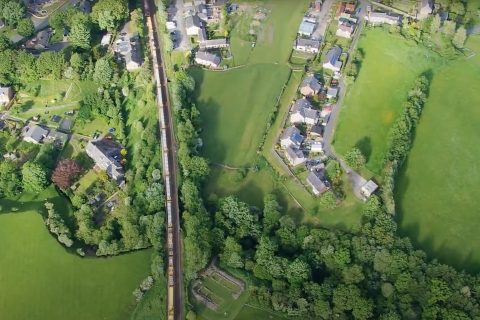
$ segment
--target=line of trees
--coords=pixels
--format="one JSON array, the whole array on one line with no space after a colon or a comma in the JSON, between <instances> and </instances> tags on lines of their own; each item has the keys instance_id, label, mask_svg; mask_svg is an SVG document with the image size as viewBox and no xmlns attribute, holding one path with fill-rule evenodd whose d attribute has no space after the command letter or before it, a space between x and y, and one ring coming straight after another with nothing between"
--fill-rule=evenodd
<instances>
[{"instance_id":1,"label":"line of trees","mask_svg":"<svg viewBox=\"0 0 480 320\"><path fill-rule=\"evenodd\" d=\"M408 94L408 98L402 113L393 124L388 136L388 146L385 154L383 175L382 198L389 213L394 213L395 209L395 205L393 197L393 193L395 182L395 176L405 160L411 148L414 136L414 132L420 118L424 105L426 101L429 87L429 80L424 74L415 80L414 84Z\"/></svg>"}]
</instances>

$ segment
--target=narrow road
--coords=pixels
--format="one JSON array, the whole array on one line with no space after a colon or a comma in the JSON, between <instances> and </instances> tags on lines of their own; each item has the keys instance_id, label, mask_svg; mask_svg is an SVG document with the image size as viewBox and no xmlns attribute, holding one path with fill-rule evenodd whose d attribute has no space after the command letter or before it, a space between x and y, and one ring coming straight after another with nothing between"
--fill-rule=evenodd
<instances>
[{"instance_id":1,"label":"narrow road","mask_svg":"<svg viewBox=\"0 0 480 320\"><path fill-rule=\"evenodd\" d=\"M336 154L332 144L333 137L335 133L335 128L338 120L338 116L345 97L347 87L345 81L345 77L342 73L339 83L339 97L336 104L334 105L324 132L324 151L327 156L338 161L341 165L344 171L347 172L355 194L357 197L362 198L360 194L360 188L367 182L362 176L353 170ZM348 58L346 64L349 64L352 54L356 48L364 26L365 19L368 1L364 0L360 0L357 10L360 10L358 16L358 26L355 32L355 34L348 51Z\"/></svg>"},{"instance_id":2,"label":"narrow road","mask_svg":"<svg viewBox=\"0 0 480 320\"><path fill-rule=\"evenodd\" d=\"M161 46L161 30L157 25L156 13L154 0L144 0L150 54L151 53L156 90L159 119L164 182L166 191L167 233L168 269L168 297L167 307L168 319L177 320L184 320L184 309L182 259L181 241L180 232L180 220L178 196L177 176L176 141L174 132L172 112L167 84L167 80Z\"/></svg>"}]
</instances>

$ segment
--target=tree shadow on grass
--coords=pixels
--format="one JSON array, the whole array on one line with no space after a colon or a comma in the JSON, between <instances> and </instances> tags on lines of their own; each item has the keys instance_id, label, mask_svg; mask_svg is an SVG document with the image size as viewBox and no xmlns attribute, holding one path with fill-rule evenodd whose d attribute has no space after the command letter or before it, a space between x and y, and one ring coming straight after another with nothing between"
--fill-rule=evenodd
<instances>
[{"instance_id":1,"label":"tree shadow on grass","mask_svg":"<svg viewBox=\"0 0 480 320\"><path fill-rule=\"evenodd\" d=\"M20 111L22 112L26 112L32 109L32 108L34 104L33 100L27 100L29 101L25 101L20 107Z\"/></svg>"},{"instance_id":2,"label":"tree shadow on grass","mask_svg":"<svg viewBox=\"0 0 480 320\"><path fill-rule=\"evenodd\" d=\"M365 157L366 161L368 162L370 158L372 151L371 137L365 136L364 137L357 141L355 145L355 147L359 149Z\"/></svg>"}]
</instances>

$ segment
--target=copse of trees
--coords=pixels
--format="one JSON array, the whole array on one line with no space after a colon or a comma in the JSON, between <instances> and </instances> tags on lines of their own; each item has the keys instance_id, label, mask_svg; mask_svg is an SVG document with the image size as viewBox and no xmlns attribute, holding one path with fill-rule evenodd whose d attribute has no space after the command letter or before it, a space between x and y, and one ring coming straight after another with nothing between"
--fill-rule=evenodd
<instances>
[{"instance_id":1,"label":"copse of trees","mask_svg":"<svg viewBox=\"0 0 480 320\"><path fill-rule=\"evenodd\" d=\"M288 216L280 214L280 208L274 197L269 195L265 200L263 212L252 208L237 199L230 197L219 201L219 211L229 210L233 220L225 219L225 214L216 214L212 225L217 234L213 241L220 241L220 247L214 246L214 254L219 252L221 265L242 270L262 281L254 281L252 296L260 305L295 316L311 319L417 319L421 318L470 319L480 316L479 299L475 289L480 283L479 278L457 272L452 268L434 261L428 262L423 252L414 250L409 240L396 236L396 224L383 207L379 199L374 196L365 204L362 225L358 233L353 234L348 232L298 225ZM247 234L240 230L250 228L251 219L233 218L234 214L259 217L255 229Z\"/></svg>"},{"instance_id":2,"label":"copse of trees","mask_svg":"<svg viewBox=\"0 0 480 320\"><path fill-rule=\"evenodd\" d=\"M73 245L73 240L72 240L70 231L62 217L55 211L53 203L45 202L45 207L47 210L47 217L45 222L49 229L49 231L57 236L58 241L65 245L65 246L70 247Z\"/></svg>"},{"instance_id":3,"label":"copse of trees","mask_svg":"<svg viewBox=\"0 0 480 320\"><path fill-rule=\"evenodd\" d=\"M0 0L0 16L4 19L6 24L10 26L16 26L21 19L25 17L26 10L23 1L17 0Z\"/></svg>"},{"instance_id":4,"label":"copse of trees","mask_svg":"<svg viewBox=\"0 0 480 320\"><path fill-rule=\"evenodd\" d=\"M104 30L113 31L118 27L121 22L128 18L128 2L125 0L100 0L92 7L92 19L99 25L100 29Z\"/></svg>"}]
</instances>

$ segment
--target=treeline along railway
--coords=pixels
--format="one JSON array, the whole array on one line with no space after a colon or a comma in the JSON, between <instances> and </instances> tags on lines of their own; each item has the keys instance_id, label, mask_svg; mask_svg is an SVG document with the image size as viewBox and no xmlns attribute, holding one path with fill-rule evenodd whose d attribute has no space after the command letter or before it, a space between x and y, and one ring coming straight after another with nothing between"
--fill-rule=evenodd
<instances>
[{"instance_id":1,"label":"treeline along railway","mask_svg":"<svg viewBox=\"0 0 480 320\"><path fill-rule=\"evenodd\" d=\"M172 123L172 118L165 71L162 59L161 47L159 42L159 38L157 24L155 17L154 5L151 0L144 0L144 9L145 17L148 33L148 39L149 47L152 59L152 64L156 90L159 116L164 179L166 195L167 227L168 267L168 319L183 319L182 312L183 307L182 292L181 253L179 234L179 213L176 177L177 172L175 150L176 150L174 133Z\"/></svg>"}]
</instances>

